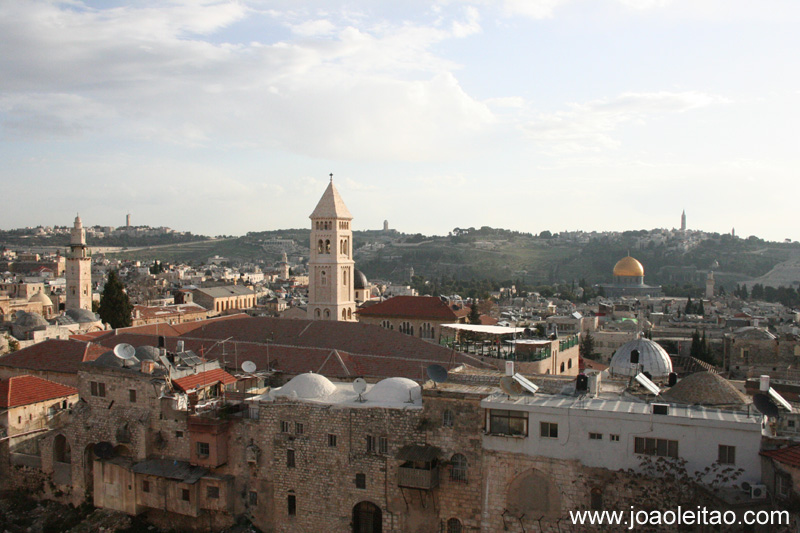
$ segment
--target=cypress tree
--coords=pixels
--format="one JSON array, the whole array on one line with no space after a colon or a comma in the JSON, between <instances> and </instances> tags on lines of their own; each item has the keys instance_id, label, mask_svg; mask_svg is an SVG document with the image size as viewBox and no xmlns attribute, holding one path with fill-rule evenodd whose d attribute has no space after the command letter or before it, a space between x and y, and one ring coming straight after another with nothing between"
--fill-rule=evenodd
<instances>
[{"instance_id":1,"label":"cypress tree","mask_svg":"<svg viewBox=\"0 0 800 533\"><path fill-rule=\"evenodd\" d=\"M129 327L132 322L132 315L133 307L126 292L123 284L119 278L116 271L111 271L108 275L108 279L104 287L101 297L98 313L102 321L109 324L113 328Z\"/></svg>"}]
</instances>

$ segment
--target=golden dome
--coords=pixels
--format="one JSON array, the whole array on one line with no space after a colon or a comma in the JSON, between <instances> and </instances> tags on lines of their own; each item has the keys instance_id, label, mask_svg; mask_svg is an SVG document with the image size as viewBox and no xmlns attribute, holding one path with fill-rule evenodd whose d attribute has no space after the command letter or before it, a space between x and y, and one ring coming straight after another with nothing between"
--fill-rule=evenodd
<instances>
[{"instance_id":1,"label":"golden dome","mask_svg":"<svg viewBox=\"0 0 800 533\"><path fill-rule=\"evenodd\" d=\"M642 264L637 260L631 256L627 256L618 261L614 267L613 272L613 276L638 277L644 277L644 270Z\"/></svg>"}]
</instances>

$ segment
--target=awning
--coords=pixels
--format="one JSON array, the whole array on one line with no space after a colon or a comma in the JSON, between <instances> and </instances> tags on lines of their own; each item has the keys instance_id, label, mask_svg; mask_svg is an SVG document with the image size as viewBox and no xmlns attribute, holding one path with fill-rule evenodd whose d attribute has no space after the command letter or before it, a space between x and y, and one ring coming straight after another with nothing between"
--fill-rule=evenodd
<instances>
[{"instance_id":1,"label":"awning","mask_svg":"<svg viewBox=\"0 0 800 533\"><path fill-rule=\"evenodd\" d=\"M439 458L441 454L441 450L437 447L428 445L406 445L399 449L397 453L396 458L403 461L418 462L431 462Z\"/></svg>"},{"instance_id":2,"label":"awning","mask_svg":"<svg viewBox=\"0 0 800 533\"><path fill-rule=\"evenodd\" d=\"M514 334L524 332L525 328L520 328L501 326L481 325L465 324L456 323L452 324L441 324L441 328L448 328L456 330L469 331L479 333L484 333L494 335Z\"/></svg>"}]
</instances>

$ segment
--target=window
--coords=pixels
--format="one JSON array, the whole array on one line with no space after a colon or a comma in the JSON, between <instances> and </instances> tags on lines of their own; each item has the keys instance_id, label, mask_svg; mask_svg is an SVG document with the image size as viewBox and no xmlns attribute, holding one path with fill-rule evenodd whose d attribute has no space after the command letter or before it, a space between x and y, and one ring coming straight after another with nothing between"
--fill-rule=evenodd
<instances>
[{"instance_id":1,"label":"window","mask_svg":"<svg viewBox=\"0 0 800 533\"><path fill-rule=\"evenodd\" d=\"M249 504L254 506L258 504L258 493L255 491L249 491L249 495L248 498Z\"/></svg>"},{"instance_id":2,"label":"window","mask_svg":"<svg viewBox=\"0 0 800 533\"><path fill-rule=\"evenodd\" d=\"M91 396L104 397L106 396L105 383L92 381L90 383L90 392Z\"/></svg>"},{"instance_id":3,"label":"window","mask_svg":"<svg viewBox=\"0 0 800 533\"><path fill-rule=\"evenodd\" d=\"M178 438L182 438L183 436L183 431L176 431L175 433L175 437Z\"/></svg>"},{"instance_id":4,"label":"window","mask_svg":"<svg viewBox=\"0 0 800 533\"><path fill-rule=\"evenodd\" d=\"M303 423L296 422L295 425L295 433L298 435L302 435L304 432L304 427Z\"/></svg>"},{"instance_id":5,"label":"window","mask_svg":"<svg viewBox=\"0 0 800 533\"><path fill-rule=\"evenodd\" d=\"M603 434L599 433L594 433L590 432L589 435L589 439L592 440L602 440L603 438Z\"/></svg>"},{"instance_id":6,"label":"window","mask_svg":"<svg viewBox=\"0 0 800 533\"><path fill-rule=\"evenodd\" d=\"M735 465L735 446L719 445L718 448L718 464L726 464Z\"/></svg>"},{"instance_id":7,"label":"window","mask_svg":"<svg viewBox=\"0 0 800 533\"><path fill-rule=\"evenodd\" d=\"M613 442L619 442L620 438L621 437L617 434L610 434L609 436L609 440Z\"/></svg>"},{"instance_id":8,"label":"window","mask_svg":"<svg viewBox=\"0 0 800 533\"><path fill-rule=\"evenodd\" d=\"M678 456L678 441L662 439L635 437L634 449L635 453L640 454L677 458Z\"/></svg>"},{"instance_id":9,"label":"window","mask_svg":"<svg viewBox=\"0 0 800 533\"><path fill-rule=\"evenodd\" d=\"M528 416L526 412L505 410L490 410L489 433L507 435L527 435L527 430Z\"/></svg>"},{"instance_id":10,"label":"window","mask_svg":"<svg viewBox=\"0 0 800 533\"><path fill-rule=\"evenodd\" d=\"M447 521L447 533L462 533L462 524L457 518L452 518Z\"/></svg>"},{"instance_id":11,"label":"window","mask_svg":"<svg viewBox=\"0 0 800 533\"><path fill-rule=\"evenodd\" d=\"M210 453L210 444L203 442L196 442L197 452L198 457L208 457Z\"/></svg>"},{"instance_id":12,"label":"window","mask_svg":"<svg viewBox=\"0 0 800 533\"><path fill-rule=\"evenodd\" d=\"M129 392L129 399L130 403L136 403L136 392L138 392L134 389L130 389Z\"/></svg>"},{"instance_id":13,"label":"window","mask_svg":"<svg viewBox=\"0 0 800 533\"><path fill-rule=\"evenodd\" d=\"M792 487L792 479L790 475L786 473L782 472L775 472L775 491L777 496L783 498L787 498L791 495Z\"/></svg>"},{"instance_id":14,"label":"window","mask_svg":"<svg viewBox=\"0 0 800 533\"><path fill-rule=\"evenodd\" d=\"M558 423L540 422L540 437L549 438L558 438Z\"/></svg>"},{"instance_id":15,"label":"window","mask_svg":"<svg viewBox=\"0 0 800 533\"><path fill-rule=\"evenodd\" d=\"M147 493L151 492L150 491L150 484L149 480L143 480L142 483L142 492Z\"/></svg>"},{"instance_id":16,"label":"window","mask_svg":"<svg viewBox=\"0 0 800 533\"><path fill-rule=\"evenodd\" d=\"M602 510L603 506L602 489L596 487L591 490L590 497L590 506L591 510Z\"/></svg>"},{"instance_id":17,"label":"window","mask_svg":"<svg viewBox=\"0 0 800 533\"><path fill-rule=\"evenodd\" d=\"M795 421L793 420L788 420L787 423L787 427L790 428L795 428ZM800 347L800 345L797 346Z\"/></svg>"},{"instance_id":18,"label":"window","mask_svg":"<svg viewBox=\"0 0 800 533\"><path fill-rule=\"evenodd\" d=\"M568 362L568 368L571 369L573 365L572 360L573 359L569 359Z\"/></svg>"},{"instance_id":19,"label":"window","mask_svg":"<svg viewBox=\"0 0 800 533\"><path fill-rule=\"evenodd\" d=\"M378 440L378 453L383 454L388 454L388 438L386 437L379 437Z\"/></svg>"},{"instance_id":20,"label":"window","mask_svg":"<svg viewBox=\"0 0 800 533\"><path fill-rule=\"evenodd\" d=\"M290 431L290 423L287 421L280 421L280 432L285 433L289 433Z\"/></svg>"},{"instance_id":21,"label":"window","mask_svg":"<svg viewBox=\"0 0 800 533\"><path fill-rule=\"evenodd\" d=\"M328 446L331 447L336 447L337 445L337 435L333 434L328 434Z\"/></svg>"},{"instance_id":22,"label":"window","mask_svg":"<svg viewBox=\"0 0 800 533\"><path fill-rule=\"evenodd\" d=\"M560 365L560 371L562 374L565 370L565 364L562 362Z\"/></svg>"},{"instance_id":23,"label":"window","mask_svg":"<svg viewBox=\"0 0 800 533\"><path fill-rule=\"evenodd\" d=\"M450 479L453 481L462 482L467 482L468 465L466 457L464 455L457 453L452 456L451 461Z\"/></svg>"},{"instance_id":24,"label":"window","mask_svg":"<svg viewBox=\"0 0 800 533\"><path fill-rule=\"evenodd\" d=\"M207 498L212 499L218 499L219 497L219 487L217 486L208 486L207 489Z\"/></svg>"},{"instance_id":25,"label":"window","mask_svg":"<svg viewBox=\"0 0 800 533\"><path fill-rule=\"evenodd\" d=\"M289 494L287 498L288 515L291 516L295 516L296 514L296 496L293 494Z\"/></svg>"},{"instance_id":26,"label":"window","mask_svg":"<svg viewBox=\"0 0 800 533\"><path fill-rule=\"evenodd\" d=\"M357 473L355 479L355 487L359 489L366 489L366 475L363 473Z\"/></svg>"},{"instance_id":27,"label":"window","mask_svg":"<svg viewBox=\"0 0 800 533\"><path fill-rule=\"evenodd\" d=\"M190 493L189 489L181 489L181 499L184 501L190 501Z\"/></svg>"},{"instance_id":28,"label":"window","mask_svg":"<svg viewBox=\"0 0 800 533\"><path fill-rule=\"evenodd\" d=\"M295 461L295 450L291 449L287 449L287 467L289 468L293 468L296 466Z\"/></svg>"},{"instance_id":29,"label":"window","mask_svg":"<svg viewBox=\"0 0 800 533\"><path fill-rule=\"evenodd\" d=\"M371 453L375 452L376 448L376 439L375 437L371 435L367 435L366 438L366 452Z\"/></svg>"},{"instance_id":30,"label":"window","mask_svg":"<svg viewBox=\"0 0 800 533\"><path fill-rule=\"evenodd\" d=\"M443 412L443 419L442 423L443 427L453 427L454 423L454 415L452 411L446 408Z\"/></svg>"}]
</instances>

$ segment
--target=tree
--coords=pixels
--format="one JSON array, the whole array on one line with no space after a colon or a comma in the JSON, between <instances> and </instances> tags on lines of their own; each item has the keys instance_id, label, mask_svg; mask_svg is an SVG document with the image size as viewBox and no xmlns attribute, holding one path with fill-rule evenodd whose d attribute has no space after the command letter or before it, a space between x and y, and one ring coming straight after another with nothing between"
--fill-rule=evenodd
<instances>
[{"instance_id":1,"label":"tree","mask_svg":"<svg viewBox=\"0 0 800 533\"><path fill-rule=\"evenodd\" d=\"M581 341L579 347L579 354L582 358L587 359L594 359L594 339L588 331Z\"/></svg>"},{"instance_id":2,"label":"tree","mask_svg":"<svg viewBox=\"0 0 800 533\"><path fill-rule=\"evenodd\" d=\"M691 296L689 296L685 307L684 312L686 315L693 314L693 302L692 304Z\"/></svg>"},{"instance_id":3,"label":"tree","mask_svg":"<svg viewBox=\"0 0 800 533\"><path fill-rule=\"evenodd\" d=\"M480 325L480 314L477 301L475 300L472 304L468 317L469 323L475 325Z\"/></svg>"},{"instance_id":4,"label":"tree","mask_svg":"<svg viewBox=\"0 0 800 533\"><path fill-rule=\"evenodd\" d=\"M700 299L697 304L695 308L696 312L696 314L703 316L705 315L704 305L702 299Z\"/></svg>"},{"instance_id":5,"label":"tree","mask_svg":"<svg viewBox=\"0 0 800 533\"><path fill-rule=\"evenodd\" d=\"M109 324L113 328L129 327L132 322L132 315L133 307L126 292L123 284L119 278L116 271L110 271L102 293L98 313L102 321Z\"/></svg>"}]
</instances>

